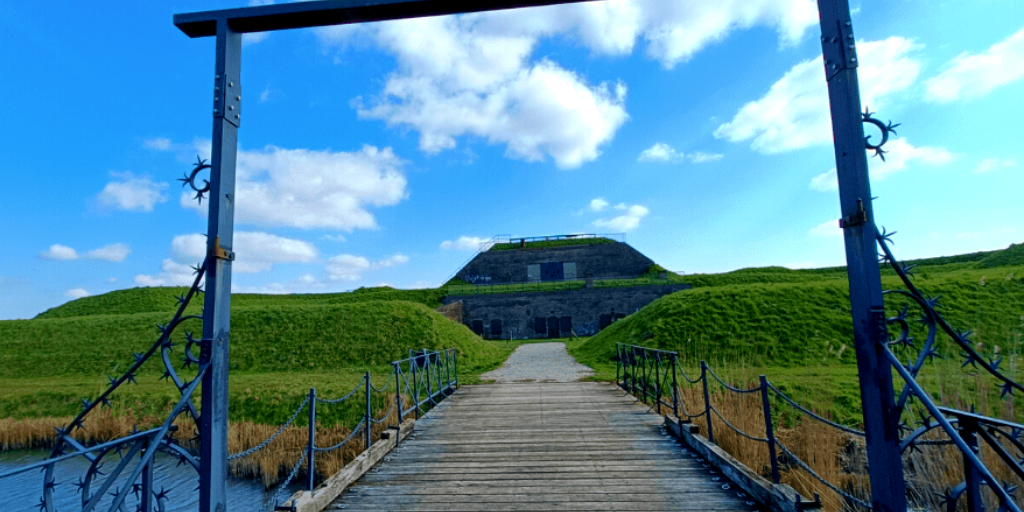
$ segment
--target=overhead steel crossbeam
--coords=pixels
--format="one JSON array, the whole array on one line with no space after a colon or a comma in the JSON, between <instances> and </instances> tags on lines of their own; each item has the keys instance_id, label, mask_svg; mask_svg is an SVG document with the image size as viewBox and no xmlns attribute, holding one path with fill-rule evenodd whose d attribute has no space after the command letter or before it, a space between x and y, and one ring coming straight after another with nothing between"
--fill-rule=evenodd
<instances>
[{"instance_id":1,"label":"overhead steel crossbeam","mask_svg":"<svg viewBox=\"0 0 1024 512\"><path fill-rule=\"evenodd\" d=\"M595 1L591 0L357 0L321 0L313 1L190 13L174 15L174 24L187 35L192 38L213 36L217 35L217 21L226 20L233 32L246 33L381 21L487 11Z\"/></svg>"}]
</instances>

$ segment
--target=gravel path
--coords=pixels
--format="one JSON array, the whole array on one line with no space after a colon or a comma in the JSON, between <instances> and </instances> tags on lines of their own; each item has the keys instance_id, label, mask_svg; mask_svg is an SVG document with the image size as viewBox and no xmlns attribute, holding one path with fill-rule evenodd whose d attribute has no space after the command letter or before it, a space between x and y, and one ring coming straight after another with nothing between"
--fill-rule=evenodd
<instances>
[{"instance_id":1,"label":"gravel path","mask_svg":"<svg viewBox=\"0 0 1024 512\"><path fill-rule=\"evenodd\" d=\"M504 364L501 368L482 374L480 379L498 382L575 382L594 373L592 369L576 362L567 352L564 343L556 342L534 343L520 345Z\"/></svg>"}]
</instances>

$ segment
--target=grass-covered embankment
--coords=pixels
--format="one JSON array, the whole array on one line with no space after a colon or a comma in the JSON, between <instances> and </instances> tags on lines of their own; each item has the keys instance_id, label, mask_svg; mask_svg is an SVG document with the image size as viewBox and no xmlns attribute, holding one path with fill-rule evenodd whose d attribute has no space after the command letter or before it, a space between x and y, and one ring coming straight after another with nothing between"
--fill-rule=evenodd
<instances>
[{"instance_id":1,"label":"grass-covered embankment","mask_svg":"<svg viewBox=\"0 0 1024 512\"><path fill-rule=\"evenodd\" d=\"M756 382L757 375L762 373L793 396L847 424L860 422L860 403L845 269L795 270L768 268L748 269L719 275L687 276L696 287L661 298L569 351L577 360L598 370L598 377L613 378L615 370L613 362L616 341L680 352L683 366L692 378L699 374L700 359L738 383ZM939 311L954 327L974 330L972 338L985 356L1005 358L1001 368L1020 380L1024 314L1024 252L1014 245L1008 250L918 261L914 283L931 296L941 296ZM939 351L951 359L937 360L923 371L923 381L940 400L949 403L980 396L973 403L1001 414L1003 405L998 399L998 387L972 370L960 370L959 351L947 337L939 335ZM889 269L883 275L884 289L899 289L903 286ZM895 316L903 303L891 295L887 302L888 315ZM920 310L909 309L912 320L920 316ZM923 340L925 334L919 330L913 334Z\"/></svg>"},{"instance_id":2,"label":"grass-covered embankment","mask_svg":"<svg viewBox=\"0 0 1024 512\"><path fill-rule=\"evenodd\" d=\"M371 371L377 387L391 381L390 361L406 357L410 348L458 349L460 379L474 382L480 373L499 366L511 349L482 340L462 325L455 324L421 303L373 300L368 301L320 305L236 306L232 313L230 420L272 424L283 422L312 386L327 398L343 395L357 383L365 371ZM80 411L81 399L95 397L107 386L106 375L120 375L132 362L132 353L146 351L159 335L154 326L170 319L167 312L78 316L0 322L0 418L70 417ZM160 418L179 397L170 382L158 380L164 368L156 357L144 366L137 377L138 385L124 385L112 399L115 414L132 414L138 418ZM347 407L324 407L323 421L343 421L360 415L355 405L346 413ZM183 342L184 330L201 331L199 320L189 320L176 331L175 340ZM174 363L180 366L183 343L174 349ZM154 289L155 294L165 294L168 290ZM140 301L142 309L152 302Z\"/></svg>"}]
</instances>

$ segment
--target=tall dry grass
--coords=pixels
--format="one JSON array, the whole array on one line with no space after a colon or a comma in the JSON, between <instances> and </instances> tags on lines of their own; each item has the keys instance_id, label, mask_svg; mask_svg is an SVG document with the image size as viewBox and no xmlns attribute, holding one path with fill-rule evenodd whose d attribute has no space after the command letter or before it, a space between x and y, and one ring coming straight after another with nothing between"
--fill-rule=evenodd
<instances>
[{"instance_id":1,"label":"tall dry grass","mask_svg":"<svg viewBox=\"0 0 1024 512\"><path fill-rule=\"evenodd\" d=\"M273 442L254 454L231 462L229 467L232 476L243 478L259 478L268 489L285 479L308 445L308 426L293 426L283 431ZM52 448L56 442L55 429L65 426L75 418L68 417L25 419L0 419L0 451ZM130 410L117 416L109 409L97 409L84 420L84 428L73 431L73 437L87 446L108 441L130 434L134 428L152 428L162 423L163 418L149 417L137 418ZM315 464L317 482L336 473L366 449L362 430L344 446L334 451L317 453ZM239 453L254 447L270 437L281 426L257 424L250 422L229 423L228 444L229 453ZM316 446L329 447L342 441L352 432L349 426L342 425L324 426L318 422L316 428ZM192 419L182 415L174 422L178 429L172 435L184 447L197 452L196 425ZM397 410L378 410L373 417L379 422L371 427L373 441L379 440L382 432L398 424ZM307 460L299 470L297 478L305 479L309 469ZM389 394L386 403L395 403L395 394ZM403 395L404 407L410 407L410 402Z\"/></svg>"},{"instance_id":2,"label":"tall dry grass","mask_svg":"<svg viewBox=\"0 0 1024 512\"><path fill-rule=\"evenodd\" d=\"M782 407L772 407L774 431L777 439L820 476L845 492L870 504L870 488L864 439L844 432ZM951 444L938 445L922 445L920 449L904 454L903 462L910 506L919 510L943 510L942 494L964 481L964 462L959 450ZM758 393L743 395L720 390L710 394L710 401L729 423L753 437L767 437L761 398ZM792 486L804 497L820 496L824 510L831 512L849 512L862 510L806 472L779 449L780 481ZM754 471L767 478L771 478L770 457L766 443L751 440L739 435L712 413L712 427L716 444ZM999 480L1014 485L1023 486L1024 482L986 446L982 446L980 457ZM679 389L683 408L690 416L700 413L705 407L702 388L697 386ZM993 492L983 488L986 505L990 510L998 509L998 502ZM691 418L704 437L708 435L706 415ZM936 429L925 436L930 441L950 441L943 431ZM941 396L942 403L964 407L959 396ZM1012 420L1013 407L1012 403L1002 407L1002 416ZM1024 454L1005 443L1004 446L1019 460ZM1016 502L1024 508L1024 496L1017 496ZM753 389L758 383L749 381L744 387ZM966 510L965 501L961 499L958 510ZM814 411L827 418L826 414Z\"/></svg>"}]
</instances>

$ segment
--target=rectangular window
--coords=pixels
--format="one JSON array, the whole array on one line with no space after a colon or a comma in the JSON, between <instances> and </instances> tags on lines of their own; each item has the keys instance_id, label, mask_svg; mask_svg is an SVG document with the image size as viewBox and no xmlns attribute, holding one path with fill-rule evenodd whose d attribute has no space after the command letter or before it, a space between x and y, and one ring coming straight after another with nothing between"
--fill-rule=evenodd
<instances>
[{"instance_id":1,"label":"rectangular window","mask_svg":"<svg viewBox=\"0 0 1024 512\"><path fill-rule=\"evenodd\" d=\"M535 317L534 323L535 325L535 333L540 334L547 332L546 318L542 317Z\"/></svg>"},{"instance_id":2,"label":"rectangular window","mask_svg":"<svg viewBox=\"0 0 1024 512\"><path fill-rule=\"evenodd\" d=\"M541 281L561 281L564 279L563 266L562 262L549 262L540 264L541 277Z\"/></svg>"},{"instance_id":3,"label":"rectangular window","mask_svg":"<svg viewBox=\"0 0 1024 512\"><path fill-rule=\"evenodd\" d=\"M569 263L564 263L563 267L564 279L567 280L573 280L577 278L577 264L574 262L567 262Z\"/></svg>"},{"instance_id":4,"label":"rectangular window","mask_svg":"<svg viewBox=\"0 0 1024 512\"><path fill-rule=\"evenodd\" d=\"M541 279L541 273L540 264L532 264L527 266L527 278L528 282L539 282Z\"/></svg>"}]
</instances>

